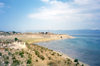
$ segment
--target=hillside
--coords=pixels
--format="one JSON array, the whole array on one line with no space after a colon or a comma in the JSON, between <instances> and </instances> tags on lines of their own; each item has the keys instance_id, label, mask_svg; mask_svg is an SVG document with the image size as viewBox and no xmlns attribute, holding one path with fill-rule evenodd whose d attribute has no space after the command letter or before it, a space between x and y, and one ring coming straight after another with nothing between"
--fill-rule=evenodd
<instances>
[{"instance_id":1,"label":"hillside","mask_svg":"<svg viewBox=\"0 0 100 66\"><path fill-rule=\"evenodd\" d=\"M0 65L2 66L84 66L84 65L87 66L85 64L83 65L83 63L80 63L78 60L78 59L73 60L67 56L65 56L62 54L58 52L56 52L47 48L36 45L35 43L40 42L47 41L56 40L63 39L67 38L65 39L73 38L72 36L60 34L48 33L41 32L37 33L18 33L6 35L0 35Z\"/></svg>"},{"instance_id":2,"label":"hillside","mask_svg":"<svg viewBox=\"0 0 100 66\"><path fill-rule=\"evenodd\" d=\"M76 62L72 61L71 59L62 57L62 54L60 54L56 52L54 52L54 51L47 48L42 47L34 44L25 44L26 47L21 48L23 47L19 46L20 47L16 46L19 45L19 43L23 45L24 45L23 42L15 42L17 45L14 45L14 43L7 43L9 44L5 43L7 44L3 43L0 43L0 65L3 66L81 66L78 61ZM14 47L11 47L12 46ZM16 48L17 47L19 48Z\"/></svg>"}]
</instances>

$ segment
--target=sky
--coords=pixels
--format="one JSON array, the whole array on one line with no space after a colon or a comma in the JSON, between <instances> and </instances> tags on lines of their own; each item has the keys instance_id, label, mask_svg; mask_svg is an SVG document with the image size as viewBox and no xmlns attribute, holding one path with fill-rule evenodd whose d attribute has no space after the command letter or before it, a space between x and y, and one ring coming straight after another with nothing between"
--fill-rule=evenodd
<instances>
[{"instance_id":1,"label":"sky","mask_svg":"<svg viewBox=\"0 0 100 66\"><path fill-rule=\"evenodd\" d=\"M100 0L0 0L0 30L11 31L20 31L37 30L74 30L87 29L96 30L100 30Z\"/></svg>"}]
</instances>

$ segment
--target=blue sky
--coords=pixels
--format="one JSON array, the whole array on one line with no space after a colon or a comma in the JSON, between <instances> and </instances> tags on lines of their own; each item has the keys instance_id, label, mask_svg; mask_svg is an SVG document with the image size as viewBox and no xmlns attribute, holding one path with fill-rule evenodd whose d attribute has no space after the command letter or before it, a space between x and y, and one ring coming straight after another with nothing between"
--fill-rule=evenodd
<instances>
[{"instance_id":1,"label":"blue sky","mask_svg":"<svg viewBox=\"0 0 100 66\"><path fill-rule=\"evenodd\" d=\"M88 29L99 29L100 31L100 0L0 0L0 30L10 31L14 30L15 31L20 31L37 30L71 30Z\"/></svg>"}]
</instances>

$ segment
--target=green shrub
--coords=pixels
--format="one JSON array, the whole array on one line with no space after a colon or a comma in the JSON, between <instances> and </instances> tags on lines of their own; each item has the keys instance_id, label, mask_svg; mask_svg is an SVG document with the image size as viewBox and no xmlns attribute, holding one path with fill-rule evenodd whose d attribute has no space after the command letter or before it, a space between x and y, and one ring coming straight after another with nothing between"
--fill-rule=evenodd
<instances>
[{"instance_id":1,"label":"green shrub","mask_svg":"<svg viewBox=\"0 0 100 66\"><path fill-rule=\"evenodd\" d=\"M48 65L51 66L59 66L54 62L49 62Z\"/></svg>"},{"instance_id":2,"label":"green shrub","mask_svg":"<svg viewBox=\"0 0 100 66\"><path fill-rule=\"evenodd\" d=\"M81 65L84 66L84 64Z\"/></svg>"},{"instance_id":3,"label":"green shrub","mask_svg":"<svg viewBox=\"0 0 100 66\"><path fill-rule=\"evenodd\" d=\"M11 55L10 51L9 53L8 51L8 55Z\"/></svg>"},{"instance_id":4,"label":"green shrub","mask_svg":"<svg viewBox=\"0 0 100 66\"><path fill-rule=\"evenodd\" d=\"M38 56L41 54L36 50L35 49L35 54Z\"/></svg>"},{"instance_id":5,"label":"green shrub","mask_svg":"<svg viewBox=\"0 0 100 66\"><path fill-rule=\"evenodd\" d=\"M25 51L20 51L19 54L21 57L24 57L24 54L23 56L24 52Z\"/></svg>"},{"instance_id":6,"label":"green shrub","mask_svg":"<svg viewBox=\"0 0 100 66\"><path fill-rule=\"evenodd\" d=\"M67 62L66 60L67 64L71 64L71 60L67 58Z\"/></svg>"},{"instance_id":7,"label":"green shrub","mask_svg":"<svg viewBox=\"0 0 100 66\"><path fill-rule=\"evenodd\" d=\"M8 48L6 48L5 51L8 51Z\"/></svg>"},{"instance_id":8,"label":"green shrub","mask_svg":"<svg viewBox=\"0 0 100 66\"><path fill-rule=\"evenodd\" d=\"M42 49L41 52L42 53L43 53Z\"/></svg>"},{"instance_id":9,"label":"green shrub","mask_svg":"<svg viewBox=\"0 0 100 66\"><path fill-rule=\"evenodd\" d=\"M27 64L31 64L32 60L31 62L31 59L28 59L27 62Z\"/></svg>"},{"instance_id":10,"label":"green shrub","mask_svg":"<svg viewBox=\"0 0 100 66\"><path fill-rule=\"evenodd\" d=\"M0 56L2 56L2 53L0 51Z\"/></svg>"},{"instance_id":11,"label":"green shrub","mask_svg":"<svg viewBox=\"0 0 100 66\"><path fill-rule=\"evenodd\" d=\"M15 38L15 41L18 41L18 38Z\"/></svg>"},{"instance_id":12,"label":"green shrub","mask_svg":"<svg viewBox=\"0 0 100 66\"><path fill-rule=\"evenodd\" d=\"M78 59L75 59L74 62L78 62Z\"/></svg>"},{"instance_id":13,"label":"green shrub","mask_svg":"<svg viewBox=\"0 0 100 66\"><path fill-rule=\"evenodd\" d=\"M46 58L42 55L40 55L39 58L41 58L43 60Z\"/></svg>"},{"instance_id":14,"label":"green shrub","mask_svg":"<svg viewBox=\"0 0 100 66\"><path fill-rule=\"evenodd\" d=\"M12 65L13 66L18 66L20 63L20 61L15 59L14 58Z\"/></svg>"},{"instance_id":15,"label":"green shrub","mask_svg":"<svg viewBox=\"0 0 100 66\"><path fill-rule=\"evenodd\" d=\"M79 65L79 62L77 62L76 65L77 66Z\"/></svg>"},{"instance_id":16,"label":"green shrub","mask_svg":"<svg viewBox=\"0 0 100 66\"><path fill-rule=\"evenodd\" d=\"M11 58L14 60L17 58L13 57Z\"/></svg>"},{"instance_id":17,"label":"green shrub","mask_svg":"<svg viewBox=\"0 0 100 66\"><path fill-rule=\"evenodd\" d=\"M67 61L71 61L68 57L67 60Z\"/></svg>"},{"instance_id":18,"label":"green shrub","mask_svg":"<svg viewBox=\"0 0 100 66\"><path fill-rule=\"evenodd\" d=\"M6 59L9 59L9 56L7 56Z\"/></svg>"},{"instance_id":19,"label":"green shrub","mask_svg":"<svg viewBox=\"0 0 100 66\"><path fill-rule=\"evenodd\" d=\"M19 52L15 52L16 56L18 53Z\"/></svg>"},{"instance_id":20,"label":"green shrub","mask_svg":"<svg viewBox=\"0 0 100 66\"><path fill-rule=\"evenodd\" d=\"M5 64L8 64L10 62L6 61L5 60Z\"/></svg>"},{"instance_id":21,"label":"green shrub","mask_svg":"<svg viewBox=\"0 0 100 66\"><path fill-rule=\"evenodd\" d=\"M5 55L3 55L4 60L8 60L9 58L9 56Z\"/></svg>"},{"instance_id":22,"label":"green shrub","mask_svg":"<svg viewBox=\"0 0 100 66\"><path fill-rule=\"evenodd\" d=\"M36 50L35 49L35 53L40 59L44 60L46 58L44 56L40 55L40 53Z\"/></svg>"},{"instance_id":23,"label":"green shrub","mask_svg":"<svg viewBox=\"0 0 100 66\"><path fill-rule=\"evenodd\" d=\"M14 34L17 32L13 31L11 32Z\"/></svg>"}]
</instances>

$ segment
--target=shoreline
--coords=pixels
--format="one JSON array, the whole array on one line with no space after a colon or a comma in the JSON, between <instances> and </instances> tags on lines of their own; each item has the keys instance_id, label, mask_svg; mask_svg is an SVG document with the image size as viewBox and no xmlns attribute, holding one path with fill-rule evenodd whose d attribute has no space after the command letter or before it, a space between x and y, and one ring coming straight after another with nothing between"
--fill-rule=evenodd
<instances>
[{"instance_id":1,"label":"shoreline","mask_svg":"<svg viewBox=\"0 0 100 66\"><path fill-rule=\"evenodd\" d=\"M53 51L62 55L62 57L66 59L66 58L70 59L73 63L75 63L73 58L70 57L66 54L62 53L58 51L54 51L53 49ZM79 60L79 64L82 64L80 65L84 64L84 66L91 66L87 64L80 61Z\"/></svg>"},{"instance_id":2,"label":"shoreline","mask_svg":"<svg viewBox=\"0 0 100 66\"><path fill-rule=\"evenodd\" d=\"M66 59L66 58L70 59L73 63L75 63L74 60L75 59L68 56L68 55L58 51L53 50L53 52L60 53L58 54L62 55L62 57ZM84 64L84 66L91 66L83 62L79 61L78 61L80 65ZM56 40L51 40L49 41L43 41L35 43L37 46L38 44L36 43L47 42L54 41ZM67 39L69 38L64 38ZM57 39L60 40L62 39ZM46 46L45 48L47 48ZM33 44L34 44L34 43L33 42ZM39 46L40 46L40 45L39 44ZM43 45L43 47L44 47L44 46ZM51 50L52 50L52 49L51 48Z\"/></svg>"}]
</instances>

